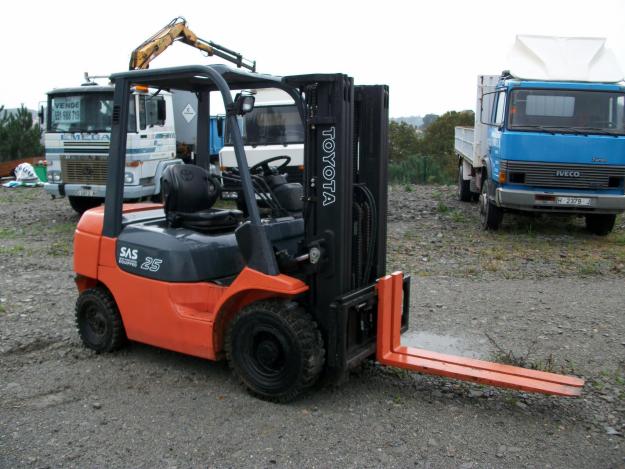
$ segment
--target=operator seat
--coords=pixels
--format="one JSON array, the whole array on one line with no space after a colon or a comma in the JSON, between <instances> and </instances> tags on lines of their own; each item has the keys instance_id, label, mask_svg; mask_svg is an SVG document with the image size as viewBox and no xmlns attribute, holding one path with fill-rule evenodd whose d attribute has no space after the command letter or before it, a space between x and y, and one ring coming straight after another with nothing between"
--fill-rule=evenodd
<instances>
[{"instance_id":1,"label":"operator seat","mask_svg":"<svg viewBox=\"0 0 625 469\"><path fill-rule=\"evenodd\" d=\"M161 183L166 219L170 227L183 227L202 232L214 232L232 230L238 226L243 219L243 214L240 210L218 209L212 208L220 193L220 184L208 171L200 166L180 164L167 167L162 176Z\"/></svg>"}]
</instances>

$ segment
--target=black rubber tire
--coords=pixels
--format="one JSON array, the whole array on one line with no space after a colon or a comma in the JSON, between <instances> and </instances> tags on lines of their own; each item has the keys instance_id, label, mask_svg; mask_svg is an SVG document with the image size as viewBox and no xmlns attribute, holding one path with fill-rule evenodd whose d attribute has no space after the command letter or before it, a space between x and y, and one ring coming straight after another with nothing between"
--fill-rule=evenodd
<instances>
[{"instance_id":1,"label":"black rubber tire","mask_svg":"<svg viewBox=\"0 0 625 469\"><path fill-rule=\"evenodd\" d=\"M470 189L470 185L471 181L463 179L463 164L461 161L459 165L458 176L458 197L460 201L465 202L470 202L472 199L472 193Z\"/></svg>"},{"instance_id":2,"label":"black rubber tire","mask_svg":"<svg viewBox=\"0 0 625 469\"><path fill-rule=\"evenodd\" d=\"M482 183L482 189L480 194L479 203L480 219L482 227L485 230L495 231L499 229L503 219L503 210L492 202L488 197L489 188L492 183L490 179L486 175L486 179Z\"/></svg>"},{"instance_id":3,"label":"black rubber tire","mask_svg":"<svg viewBox=\"0 0 625 469\"><path fill-rule=\"evenodd\" d=\"M237 313L229 325L225 340L225 349L228 362L234 373L251 393L263 399L275 402L289 402L316 383L323 369L325 360L325 354L322 337L316 324L304 309L291 302L279 300L270 300L257 302L247 306Z\"/></svg>"},{"instance_id":4,"label":"black rubber tire","mask_svg":"<svg viewBox=\"0 0 625 469\"><path fill-rule=\"evenodd\" d=\"M124 344L126 337L122 320L114 300L109 292L100 286L83 291L79 296L76 303L76 322L79 334L85 346L99 353L104 352L110 352L118 349Z\"/></svg>"},{"instance_id":5,"label":"black rubber tire","mask_svg":"<svg viewBox=\"0 0 625 469\"><path fill-rule=\"evenodd\" d=\"M68 196L68 198L70 205L74 211L81 215L86 211L92 208L98 207L100 205L105 201L101 198L95 197L86 197Z\"/></svg>"},{"instance_id":6,"label":"black rubber tire","mask_svg":"<svg viewBox=\"0 0 625 469\"><path fill-rule=\"evenodd\" d=\"M616 215L612 214L590 214L585 216L586 226L587 230L596 235L602 236L606 236L613 230L615 223Z\"/></svg>"}]
</instances>

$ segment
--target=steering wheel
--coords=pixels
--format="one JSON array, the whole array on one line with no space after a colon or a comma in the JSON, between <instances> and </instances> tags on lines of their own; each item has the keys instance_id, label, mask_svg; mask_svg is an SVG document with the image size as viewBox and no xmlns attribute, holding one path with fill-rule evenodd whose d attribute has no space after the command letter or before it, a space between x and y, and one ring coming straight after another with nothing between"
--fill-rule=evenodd
<instances>
[{"instance_id":1,"label":"steering wheel","mask_svg":"<svg viewBox=\"0 0 625 469\"><path fill-rule=\"evenodd\" d=\"M250 173L256 172L260 169L262 169L264 174L271 174L274 171L280 172L282 170L286 168L291 161L291 157L286 155L280 155L282 156L277 156L266 159L254 165L249 169ZM280 160L284 160L284 162L278 166L273 168L273 171L268 164Z\"/></svg>"}]
</instances>

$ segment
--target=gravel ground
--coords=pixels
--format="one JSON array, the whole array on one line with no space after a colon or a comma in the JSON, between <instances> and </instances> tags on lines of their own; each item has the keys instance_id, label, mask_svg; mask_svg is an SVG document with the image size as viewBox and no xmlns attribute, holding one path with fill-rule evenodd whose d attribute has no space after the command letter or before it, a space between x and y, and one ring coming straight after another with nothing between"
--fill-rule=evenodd
<instances>
[{"instance_id":1,"label":"gravel ground","mask_svg":"<svg viewBox=\"0 0 625 469\"><path fill-rule=\"evenodd\" d=\"M97 355L81 347L73 322L73 305L77 294L73 283L71 235L78 219L65 200L51 200L39 189L0 190L0 467L341 467L625 467L625 321L623 315L625 264L625 219L618 219L616 231L604 239L586 234L579 218L548 219L507 216L498 234L479 231L476 206L455 201L452 187L392 187L389 217L389 270L400 268L412 274L411 329L407 341L437 349L581 375L588 381L581 399L554 398L473 385L371 365L364 366L342 387L318 389L287 405L275 405L252 398L235 381L225 366L134 343L116 354Z\"/></svg>"}]
</instances>

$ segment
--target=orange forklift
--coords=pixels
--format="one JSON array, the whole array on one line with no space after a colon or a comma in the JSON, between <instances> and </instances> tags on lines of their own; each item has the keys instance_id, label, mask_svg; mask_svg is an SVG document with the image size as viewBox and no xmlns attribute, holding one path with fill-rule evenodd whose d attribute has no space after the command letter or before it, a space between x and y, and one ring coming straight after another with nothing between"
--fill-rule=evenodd
<instances>
[{"instance_id":1,"label":"orange forklift","mask_svg":"<svg viewBox=\"0 0 625 469\"><path fill-rule=\"evenodd\" d=\"M316 74L279 77L216 65L127 71L110 76L115 85L112 134L108 164L105 206L86 211L76 229L74 266L79 294L76 306L77 326L84 345L100 353L118 349L127 339L211 360L227 359L233 371L254 395L271 401L288 402L321 380L340 383L352 368L373 357L382 364L437 375L527 391L566 396L580 395L583 379L432 352L400 345L400 333L408 327L410 278L399 272L386 275L386 238L389 94L387 85L355 86L352 78L342 74ZM234 144L238 170L220 177L234 179L240 186L246 212L214 207L222 181L199 166L173 165L162 175L163 204L122 204L130 88L140 85L161 92L175 90L194 92L198 98L198 152L208 151L208 121L211 94L220 97L226 110L226 128ZM254 108L254 96L245 90L277 88L294 98L305 128L305 184L289 183L280 170L289 157L274 158L248 168L238 118Z\"/></svg>"}]
</instances>

